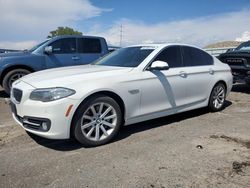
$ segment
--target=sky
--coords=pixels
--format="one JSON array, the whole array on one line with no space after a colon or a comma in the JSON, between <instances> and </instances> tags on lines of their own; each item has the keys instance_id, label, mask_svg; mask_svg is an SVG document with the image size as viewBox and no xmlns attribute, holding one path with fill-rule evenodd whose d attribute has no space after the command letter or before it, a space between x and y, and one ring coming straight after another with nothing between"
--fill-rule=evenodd
<instances>
[{"instance_id":1,"label":"sky","mask_svg":"<svg viewBox=\"0 0 250 188\"><path fill-rule=\"evenodd\" d=\"M85 35L95 35L105 37L110 45L124 46L142 43L151 43L174 42L191 44L203 47L209 44L221 41L234 40L239 40L241 41L250 40L250 0L174 0L170 1L166 0L156 0L152 1L146 0L60 0L0 0L0 48L21 49L26 49L41 41L45 40L50 31L55 29L60 26L68 26L80 31ZM122 26L122 41L121 38L121 24Z\"/></svg>"}]
</instances>

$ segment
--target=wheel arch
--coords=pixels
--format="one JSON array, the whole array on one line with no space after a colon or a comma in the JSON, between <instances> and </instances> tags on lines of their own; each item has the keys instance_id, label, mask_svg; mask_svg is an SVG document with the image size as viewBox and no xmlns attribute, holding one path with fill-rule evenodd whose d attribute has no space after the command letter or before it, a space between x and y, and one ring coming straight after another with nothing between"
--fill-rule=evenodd
<instances>
[{"instance_id":1,"label":"wheel arch","mask_svg":"<svg viewBox=\"0 0 250 188\"><path fill-rule=\"evenodd\" d=\"M207 102L207 106L208 105L210 100L210 96L212 95L213 90L217 84L221 83L225 86L226 94L227 92L227 88L228 90L227 86L226 81L225 81L221 79L222 80L219 80L216 82L215 83L212 87L209 94Z\"/></svg>"},{"instance_id":2,"label":"wheel arch","mask_svg":"<svg viewBox=\"0 0 250 188\"><path fill-rule=\"evenodd\" d=\"M221 79L222 80L219 80L214 84L212 88L208 99L207 108L212 112L216 112L221 110L225 108L225 103L227 94L228 88L227 82ZM219 84L221 84L225 87L225 91L224 102L223 102L224 104L220 107L219 108L215 107L212 105L213 101L212 95L213 93L214 88Z\"/></svg>"},{"instance_id":3,"label":"wheel arch","mask_svg":"<svg viewBox=\"0 0 250 188\"><path fill-rule=\"evenodd\" d=\"M125 119L125 115L126 111L125 104L122 98L116 93L112 91L104 90L103 91L99 91L91 94L85 98L84 99L77 107L76 110L75 110L71 120L70 127L70 137L73 137L73 121L75 117L77 111L81 105L82 105L88 101L88 100L97 96L107 96L113 99L117 102L121 109L122 115L122 120L124 124Z\"/></svg>"},{"instance_id":4,"label":"wheel arch","mask_svg":"<svg viewBox=\"0 0 250 188\"><path fill-rule=\"evenodd\" d=\"M227 94L228 88L226 81L222 80L220 80L218 81L214 84L213 89L217 84L221 83L225 86L226 92ZM211 90L211 92L212 92L212 91Z\"/></svg>"},{"instance_id":5,"label":"wheel arch","mask_svg":"<svg viewBox=\"0 0 250 188\"><path fill-rule=\"evenodd\" d=\"M13 66L9 66L5 68L2 72L0 79L0 85L1 85L3 84L3 80L6 74L10 71L17 69L23 69L27 70L31 72L35 72L35 70L29 66L25 65L11 65Z\"/></svg>"}]
</instances>

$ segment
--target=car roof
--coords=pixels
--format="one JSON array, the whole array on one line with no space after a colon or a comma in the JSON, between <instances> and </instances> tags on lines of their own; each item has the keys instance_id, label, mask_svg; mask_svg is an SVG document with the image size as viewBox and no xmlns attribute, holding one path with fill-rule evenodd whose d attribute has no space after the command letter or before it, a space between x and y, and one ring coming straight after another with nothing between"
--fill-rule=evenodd
<instances>
[{"instance_id":1,"label":"car roof","mask_svg":"<svg viewBox=\"0 0 250 188\"><path fill-rule=\"evenodd\" d=\"M178 46L187 46L196 48L200 48L196 46L183 43L153 43L151 44L142 44L127 46L130 47L135 47L139 46L138 47L142 46L149 47L164 47L177 45Z\"/></svg>"},{"instance_id":2,"label":"car roof","mask_svg":"<svg viewBox=\"0 0 250 188\"><path fill-rule=\"evenodd\" d=\"M68 38L92 38L101 39L105 39L102 37L97 36L93 36L79 35L60 35L62 36L57 36L53 37L53 39Z\"/></svg>"}]
</instances>

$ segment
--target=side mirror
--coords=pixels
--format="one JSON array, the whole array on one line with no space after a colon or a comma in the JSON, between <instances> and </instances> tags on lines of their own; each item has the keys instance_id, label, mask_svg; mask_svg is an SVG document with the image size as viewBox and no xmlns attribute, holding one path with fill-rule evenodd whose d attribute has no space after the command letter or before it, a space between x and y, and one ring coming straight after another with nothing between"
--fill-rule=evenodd
<instances>
[{"instance_id":1,"label":"side mirror","mask_svg":"<svg viewBox=\"0 0 250 188\"><path fill-rule=\"evenodd\" d=\"M52 46L46 46L44 49L44 53L48 54L48 55L52 54L53 51Z\"/></svg>"},{"instance_id":2,"label":"side mirror","mask_svg":"<svg viewBox=\"0 0 250 188\"><path fill-rule=\"evenodd\" d=\"M149 70L168 70L169 68L169 66L167 62L161 61L154 61L148 69Z\"/></svg>"}]
</instances>

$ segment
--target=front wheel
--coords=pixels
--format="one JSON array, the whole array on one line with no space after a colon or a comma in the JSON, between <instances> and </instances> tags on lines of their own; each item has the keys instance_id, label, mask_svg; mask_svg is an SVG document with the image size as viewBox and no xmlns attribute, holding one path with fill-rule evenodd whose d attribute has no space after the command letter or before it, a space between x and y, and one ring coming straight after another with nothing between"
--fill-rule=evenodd
<instances>
[{"instance_id":1,"label":"front wheel","mask_svg":"<svg viewBox=\"0 0 250 188\"><path fill-rule=\"evenodd\" d=\"M107 143L116 136L122 123L122 113L120 107L115 100L109 97L105 96L97 96L90 99L79 107L73 120L73 133L76 139L82 144L86 146L97 146L102 145Z\"/></svg>"},{"instance_id":2,"label":"front wheel","mask_svg":"<svg viewBox=\"0 0 250 188\"><path fill-rule=\"evenodd\" d=\"M226 88L224 84L223 83L219 83L215 85L211 93L209 101L209 105L208 106L211 111L216 112L222 110L225 104L226 94Z\"/></svg>"},{"instance_id":3,"label":"front wheel","mask_svg":"<svg viewBox=\"0 0 250 188\"><path fill-rule=\"evenodd\" d=\"M3 87L6 93L9 94L10 94L10 92L13 82L26 75L30 73L31 72L25 69L15 69L10 71L4 76L3 83Z\"/></svg>"}]
</instances>

